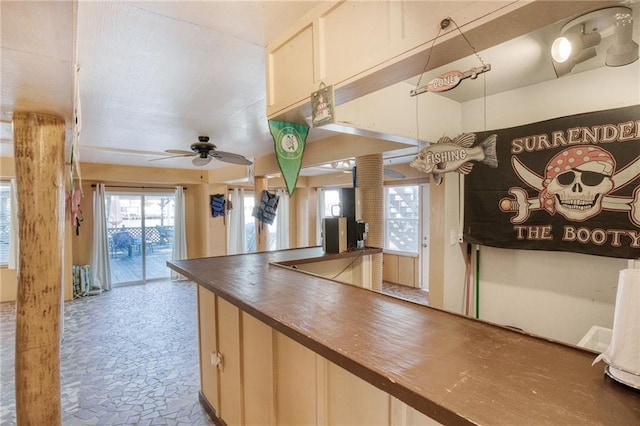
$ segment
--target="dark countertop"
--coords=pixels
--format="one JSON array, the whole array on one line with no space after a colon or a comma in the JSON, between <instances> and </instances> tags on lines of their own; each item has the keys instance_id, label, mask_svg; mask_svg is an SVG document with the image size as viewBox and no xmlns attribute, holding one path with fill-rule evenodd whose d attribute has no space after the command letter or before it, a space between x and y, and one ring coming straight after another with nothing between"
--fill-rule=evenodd
<instances>
[{"instance_id":1,"label":"dark countertop","mask_svg":"<svg viewBox=\"0 0 640 426\"><path fill-rule=\"evenodd\" d=\"M626 387L604 376L604 364L591 365L594 353L477 320L412 303L360 288L301 273L272 264L304 259L323 257L322 247L309 248L167 262L170 267L289 337L441 423L450 424L549 424L560 425L577 424L640 425L640 391Z\"/></svg>"}]
</instances>

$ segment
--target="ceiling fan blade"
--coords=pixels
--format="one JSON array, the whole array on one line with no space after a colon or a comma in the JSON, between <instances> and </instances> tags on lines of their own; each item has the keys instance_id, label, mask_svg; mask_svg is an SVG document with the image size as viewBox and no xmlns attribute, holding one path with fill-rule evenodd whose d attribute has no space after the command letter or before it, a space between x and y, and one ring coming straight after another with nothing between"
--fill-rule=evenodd
<instances>
[{"instance_id":1,"label":"ceiling fan blade","mask_svg":"<svg viewBox=\"0 0 640 426\"><path fill-rule=\"evenodd\" d=\"M401 173L391 169L385 168L383 171L384 175L388 177L394 178L398 178L402 179L406 177L405 175Z\"/></svg>"},{"instance_id":2,"label":"ceiling fan blade","mask_svg":"<svg viewBox=\"0 0 640 426\"><path fill-rule=\"evenodd\" d=\"M192 155L196 155L198 154L192 151L180 150L175 150L169 149L171 150L165 150L165 152L171 154L175 154L187 156L187 155L191 156Z\"/></svg>"},{"instance_id":3,"label":"ceiling fan blade","mask_svg":"<svg viewBox=\"0 0 640 426\"><path fill-rule=\"evenodd\" d=\"M192 164L199 167L202 166L204 166L210 163L212 158L208 156L204 158L197 156L192 160Z\"/></svg>"},{"instance_id":4,"label":"ceiling fan blade","mask_svg":"<svg viewBox=\"0 0 640 426\"><path fill-rule=\"evenodd\" d=\"M249 165L253 164L252 162L241 155L228 152L220 151L210 151L209 156L217 159L221 161L234 164L245 165Z\"/></svg>"},{"instance_id":5,"label":"ceiling fan blade","mask_svg":"<svg viewBox=\"0 0 640 426\"><path fill-rule=\"evenodd\" d=\"M150 159L149 161L155 161L168 159L175 158L191 156L195 155L192 153L188 154L190 155L182 154L169 156L157 158Z\"/></svg>"}]
</instances>

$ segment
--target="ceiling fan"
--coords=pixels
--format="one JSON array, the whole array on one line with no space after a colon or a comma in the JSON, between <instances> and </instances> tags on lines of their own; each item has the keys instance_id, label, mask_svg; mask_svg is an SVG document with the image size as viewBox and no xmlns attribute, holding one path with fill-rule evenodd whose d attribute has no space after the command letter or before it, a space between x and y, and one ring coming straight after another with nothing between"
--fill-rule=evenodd
<instances>
[{"instance_id":1,"label":"ceiling fan","mask_svg":"<svg viewBox=\"0 0 640 426\"><path fill-rule=\"evenodd\" d=\"M181 150L165 150L166 153L174 155L165 157L152 159L148 161L155 161L180 157L194 157L192 161L193 165L198 166L203 166L209 164L214 158L220 161L234 164L245 165L250 165L253 163L241 155L223 151L218 151L215 145L209 142L209 136L199 136L198 141L190 146L191 151Z\"/></svg>"}]
</instances>

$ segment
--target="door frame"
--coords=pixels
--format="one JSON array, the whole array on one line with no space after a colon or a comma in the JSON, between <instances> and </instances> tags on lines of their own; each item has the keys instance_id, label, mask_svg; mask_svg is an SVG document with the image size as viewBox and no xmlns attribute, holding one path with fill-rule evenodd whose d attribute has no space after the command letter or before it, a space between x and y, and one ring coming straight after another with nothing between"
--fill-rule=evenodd
<instances>
[{"instance_id":1,"label":"door frame","mask_svg":"<svg viewBox=\"0 0 640 426\"><path fill-rule=\"evenodd\" d=\"M430 239L430 188L429 184L419 184L420 220L419 219L420 234L419 261L419 288L429 292L429 270Z\"/></svg>"}]
</instances>

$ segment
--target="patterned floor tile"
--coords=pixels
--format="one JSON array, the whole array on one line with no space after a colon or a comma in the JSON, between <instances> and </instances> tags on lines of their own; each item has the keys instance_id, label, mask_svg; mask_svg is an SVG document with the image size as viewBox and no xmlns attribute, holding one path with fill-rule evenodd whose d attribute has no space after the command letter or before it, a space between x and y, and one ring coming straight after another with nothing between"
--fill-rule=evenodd
<instances>
[{"instance_id":1,"label":"patterned floor tile","mask_svg":"<svg viewBox=\"0 0 640 426\"><path fill-rule=\"evenodd\" d=\"M155 425L178 424L177 416L190 412L189 425L213 425L198 402L199 386L196 293L194 283L164 281L132 286L120 287L99 295L65 302L63 342L61 348L61 385L63 426L113 425L120 424ZM15 392L14 388L15 368L15 303L1 303L0 309L0 409L2 425L15 425Z\"/></svg>"}]
</instances>

